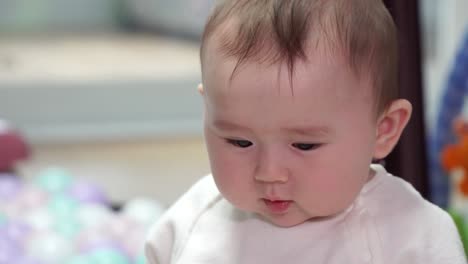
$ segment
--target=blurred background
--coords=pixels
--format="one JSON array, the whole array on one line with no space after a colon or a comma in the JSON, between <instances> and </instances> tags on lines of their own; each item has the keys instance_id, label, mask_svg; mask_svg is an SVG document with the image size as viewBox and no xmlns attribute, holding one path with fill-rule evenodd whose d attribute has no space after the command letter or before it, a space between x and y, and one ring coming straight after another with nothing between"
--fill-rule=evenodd
<instances>
[{"instance_id":1,"label":"blurred background","mask_svg":"<svg viewBox=\"0 0 468 264\"><path fill-rule=\"evenodd\" d=\"M22 193L15 186L28 184L39 187L44 193L23 194L35 201L46 192L49 200L74 188L77 182L87 182L83 193L73 196L75 200L89 201L110 207L115 212L123 212L128 203L138 204L125 210L136 219L151 220L198 179L209 172L208 158L203 144L201 99L195 90L200 80L198 49L203 25L215 0L0 0L0 120L0 158L8 161L1 165L0 190L10 195L4 195L0 224L12 214L21 215L17 210L37 206L32 201L12 209L5 205ZM453 92L454 79L468 79L468 67L460 68L468 59L468 48L464 48L468 23L468 0L393 0L385 1L398 25L402 52L402 95L415 102L416 113L401 145L387 163L395 173L413 183L425 197L445 208L450 207L451 193L450 180L440 161L440 153L446 144L457 142L451 125L454 118L465 113L464 100L468 84L459 84ZM46 217L40 215L25 224L43 227ZM77 252L58 250L60 239L51 239L48 251ZM48 250L33 244L17 251L37 252ZM102 219L102 209L91 209L91 219ZM64 254L40 263L64 263ZM136 261L141 252L127 249L125 254ZM73 207L68 204L59 206L68 216ZM128 216L120 225L120 232L130 225ZM78 227L68 226L68 231Z\"/></svg>"},{"instance_id":2,"label":"blurred background","mask_svg":"<svg viewBox=\"0 0 468 264\"><path fill-rule=\"evenodd\" d=\"M72 1L68 0L0 0L0 118L5 119L21 131L31 146L32 157L17 167L20 174L30 178L43 168L50 166L61 166L82 177L90 178L106 187L112 200L116 202L123 202L135 196L150 196L169 204L196 179L209 172L206 154L203 147L201 129L201 101L196 91L200 78L198 55L198 40L213 1L97 0Z\"/></svg>"}]
</instances>

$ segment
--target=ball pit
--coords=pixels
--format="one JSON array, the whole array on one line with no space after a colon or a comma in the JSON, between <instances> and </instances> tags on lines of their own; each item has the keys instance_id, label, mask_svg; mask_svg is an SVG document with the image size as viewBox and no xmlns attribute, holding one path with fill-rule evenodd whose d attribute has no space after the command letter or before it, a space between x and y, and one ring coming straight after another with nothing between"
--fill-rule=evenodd
<instances>
[{"instance_id":1,"label":"ball pit","mask_svg":"<svg viewBox=\"0 0 468 264\"><path fill-rule=\"evenodd\" d=\"M130 200L117 211L112 210L110 201L103 188L91 182L76 178L62 168L50 168L41 172L30 182L23 181L20 177L9 174L0 174L0 263L31 264L146 264L143 252L143 245L145 237L150 226L166 209L156 201L141 197Z\"/></svg>"}]
</instances>

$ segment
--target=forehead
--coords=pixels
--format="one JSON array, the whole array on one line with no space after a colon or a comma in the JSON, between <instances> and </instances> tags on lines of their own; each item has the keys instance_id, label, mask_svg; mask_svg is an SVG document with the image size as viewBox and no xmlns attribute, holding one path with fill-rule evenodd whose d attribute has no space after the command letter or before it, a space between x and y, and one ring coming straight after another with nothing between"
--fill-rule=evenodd
<instances>
[{"instance_id":1,"label":"forehead","mask_svg":"<svg viewBox=\"0 0 468 264\"><path fill-rule=\"evenodd\" d=\"M307 59L299 59L295 61L292 75L286 63L272 63L268 61L259 62L252 60L247 60L236 68L238 59L226 56L211 42L207 47L207 51L203 63L202 78L207 94L217 99L222 99L223 96L245 98L255 98L259 99L274 96L281 100L298 101L305 98L309 100L322 100L327 98L338 103L351 100L371 100L372 91L370 83L364 78L356 76L343 56L336 54L334 56L319 50L307 53Z\"/></svg>"},{"instance_id":2,"label":"forehead","mask_svg":"<svg viewBox=\"0 0 468 264\"><path fill-rule=\"evenodd\" d=\"M231 81L229 79L234 62L228 62L228 66L215 67L211 69L212 75L206 77L205 101L206 111L205 117L209 124L216 124L220 120L242 125L255 133L260 133L265 136L274 131L284 132L285 128L324 127L332 131L348 131L351 126L366 127L359 125L372 120L372 106L370 97L358 90L362 90L357 81L349 78L347 74L336 73L337 68L318 67L311 73L307 72L309 67L297 67L296 75L292 79L293 87L289 80L287 70L279 66L263 67L257 64L246 64Z\"/></svg>"}]
</instances>

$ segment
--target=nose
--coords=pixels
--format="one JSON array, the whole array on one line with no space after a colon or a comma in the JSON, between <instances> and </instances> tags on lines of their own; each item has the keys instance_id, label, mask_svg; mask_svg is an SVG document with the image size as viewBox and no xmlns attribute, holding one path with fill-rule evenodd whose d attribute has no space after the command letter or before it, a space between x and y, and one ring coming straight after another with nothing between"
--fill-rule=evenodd
<instances>
[{"instance_id":1,"label":"nose","mask_svg":"<svg viewBox=\"0 0 468 264\"><path fill-rule=\"evenodd\" d=\"M284 166L285 162L279 151L265 151L261 154L256 167L255 176L254 176L256 181L267 183L286 183L289 179L289 170Z\"/></svg>"}]
</instances>

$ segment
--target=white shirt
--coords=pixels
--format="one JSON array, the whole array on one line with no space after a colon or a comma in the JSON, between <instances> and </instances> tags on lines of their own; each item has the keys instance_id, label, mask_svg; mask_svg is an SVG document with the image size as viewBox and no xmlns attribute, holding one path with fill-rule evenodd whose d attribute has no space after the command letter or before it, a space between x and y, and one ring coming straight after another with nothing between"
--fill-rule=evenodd
<instances>
[{"instance_id":1,"label":"white shirt","mask_svg":"<svg viewBox=\"0 0 468 264\"><path fill-rule=\"evenodd\" d=\"M379 264L463 264L467 263L461 242L455 226L450 216L438 207L424 200L416 190L408 183L387 173L381 165L371 165L372 169L376 171L375 177L364 186L358 197L350 207L339 215L324 220L311 220L297 226L284 228L273 225L254 214L241 211L235 208L220 195L211 176L203 178L178 200L152 228L145 245L145 250L148 262L152 264L210 264L214 263L225 264L274 264L278 263L285 264L295 263L302 264L362 264L366 263Z\"/></svg>"}]
</instances>

